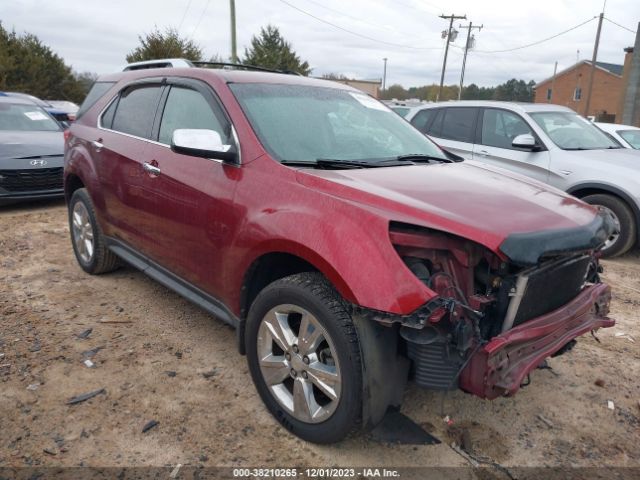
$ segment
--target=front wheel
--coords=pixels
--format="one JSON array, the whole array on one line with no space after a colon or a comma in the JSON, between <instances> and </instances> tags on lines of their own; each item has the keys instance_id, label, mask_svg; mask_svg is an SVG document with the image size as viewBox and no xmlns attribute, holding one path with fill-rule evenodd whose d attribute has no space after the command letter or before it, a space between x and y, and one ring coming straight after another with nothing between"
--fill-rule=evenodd
<instances>
[{"instance_id":1,"label":"front wheel","mask_svg":"<svg viewBox=\"0 0 640 480\"><path fill-rule=\"evenodd\" d=\"M605 210L612 218L616 227L616 231L607 240L602 249L603 257L613 257L624 254L636 243L636 233L637 229L634 214L625 202L615 196L606 194L595 194L583 197L582 200L591 205L599 207Z\"/></svg>"},{"instance_id":2,"label":"front wheel","mask_svg":"<svg viewBox=\"0 0 640 480\"><path fill-rule=\"evenodd\" d=\"M324 277L317 273L301 273L284 278L269 285L259 294L250 309L247 320L245 341L250 372L259 394L269 410L284 427L304 440L316 443L332 443L340 440L359 427L361 423L362 401L362 366L357 332L341 298Z\"/></svg>"}]
</instances>

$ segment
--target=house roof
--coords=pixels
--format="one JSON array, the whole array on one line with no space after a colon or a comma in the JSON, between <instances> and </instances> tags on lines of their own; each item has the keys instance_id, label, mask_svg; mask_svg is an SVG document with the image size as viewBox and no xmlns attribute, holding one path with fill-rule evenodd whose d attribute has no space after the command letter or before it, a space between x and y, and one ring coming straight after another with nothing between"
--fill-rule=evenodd
<instances>
[{"instance_id":1,"label":"house roof","mask_svg":"<svg viewBox=\"0 0 640 480\"><path fill-rule=\"evenodd\" d=\"M608 73L616 76L621 77L623 72L623 65L616 64L604 62L596 62L596 68L603 70ZM583 60L561 71L556 73L556 78L565 74L569 72L583 64L591 65L592 62L589 60ZM551 81L554 77L549 77L544 80L535 84L535 89L541 85Z\"/></svg>"},{"instance_id":2,"label":"house roof","mask_svg":"<svg viewBox=\"0 0 640 480\"><path fill-rule=\"evenodd\" d=\"M619 76L622 76L623 70L623 65L609 63L603 62L596 62L596 66L597 66L604 69L609 71L609 72ZM588 62L589 64L592 62Z\"/></svg>"}]
</instances>

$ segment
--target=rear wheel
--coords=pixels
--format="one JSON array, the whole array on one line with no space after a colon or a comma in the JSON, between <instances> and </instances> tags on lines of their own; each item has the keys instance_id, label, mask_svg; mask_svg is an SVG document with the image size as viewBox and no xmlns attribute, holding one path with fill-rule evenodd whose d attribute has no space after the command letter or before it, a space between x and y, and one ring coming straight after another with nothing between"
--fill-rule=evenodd
<instances>
[{"instance_id":1,"label":"rear wheel","mask_svg":"<svg viewBox=\"0 0 640 480\"><path fill-rule=\"evenodd\" d=\"M268 409L283 426L302 439L317 443L332 443L340 440L360 426L362 406L362 367L357 333L343 301L323 276L317 273L301 273L284 278L267 286L257 297L250 309L246 327L246 349L250 371L258 392Z\"/></svg>"},{"instance_id":2,"label":"rear wheel","mask_svg":"<svg viewBox=\"0 0 640 480\"><path fill-rule=\"evenodd\" d=\"M602 250L604 257L613 257L624 254L635 244L637 229L635 219L633 213L627 204L617 197L607 194L595 194L583 197L582 200L591 205L601 207L612 216L617 231L612 234L606 242Z\"/></svg>"},{"instance_id":3,"label":"rear wheel","mask_svg":"<svg viewBox=\"0 0 640 480\"><path fill-rule=\"evenodd\" d=\"M92 274L99 274L115 270L119 265L119 258L106 247L103 234L97 221L92 201L85 188L80 188L73 193L68 206L69 214L69 224L73 249L78 263L85 272Z\"/></svg>"}]
</instances>

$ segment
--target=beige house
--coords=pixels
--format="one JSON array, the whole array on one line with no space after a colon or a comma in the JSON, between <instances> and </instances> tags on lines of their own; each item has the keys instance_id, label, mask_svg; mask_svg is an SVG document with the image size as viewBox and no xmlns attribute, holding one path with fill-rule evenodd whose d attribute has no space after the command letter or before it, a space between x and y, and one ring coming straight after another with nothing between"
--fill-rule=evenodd
<instances>
[{"instance_id":1,"label":"beige house","mask_svg":"<svg viewBox=\"0 0 640 480\"><path fill-rule=\"evenodd\" d=\"M323 78L333 81L345 84L357 89L377 99L379 98L380 94L381 84L381 80L360 80L341 78Z\"/></svg>"}]
</instances>

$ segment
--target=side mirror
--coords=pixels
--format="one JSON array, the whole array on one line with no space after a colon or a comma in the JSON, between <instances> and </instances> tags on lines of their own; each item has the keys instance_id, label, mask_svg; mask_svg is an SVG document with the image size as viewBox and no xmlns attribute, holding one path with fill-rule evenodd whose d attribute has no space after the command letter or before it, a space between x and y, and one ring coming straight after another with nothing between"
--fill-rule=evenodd
<instances>
[{"instance_id":1,"label":"side mirror","mask_svg":"<svg viewBox=\"0 0 640 480\"><path fill-rule=\"evenodd\" d=\"M171 144L171 150L177 153L204 158L218 159L236 164L238 155L236 149L233 145L227 145L223 144L220 134L214 130L202 129L177 129L173 132Z\"/></svg>"},{"instance_id":2,"label":"side mirror","mask_svg":"<svg viewBox=\"0 0 640 480\"><path fill-rule=\"evenodd\" d=\"M512 142L512 146L515 148L519 148L526 149L533 151L539 150L539 146L536 142L535 138L529 134L522 134L515 137Z\"/></svg>"}]
</instances>

